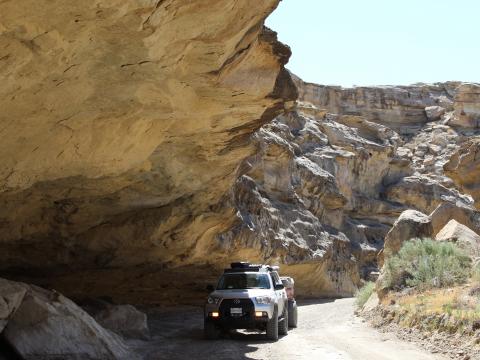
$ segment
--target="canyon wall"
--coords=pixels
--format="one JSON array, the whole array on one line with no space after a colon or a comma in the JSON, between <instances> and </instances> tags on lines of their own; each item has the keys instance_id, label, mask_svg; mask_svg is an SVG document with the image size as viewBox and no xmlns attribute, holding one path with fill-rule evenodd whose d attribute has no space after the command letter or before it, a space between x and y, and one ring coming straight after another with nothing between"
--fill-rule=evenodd
<instances>
[{"instance_id":1,"label":"canyon wall","mask_svg":"<svg viewBox=\"0 0 480 360\"><path fill-rule=\"evenodd\" d=\"M374 278L384 238L400 214L407 208L435 214L437 227L454 213L457 219L476 219L478 159L479 85L454 82L428 85L344 88L305 83L283 69L291 53L262 22L277 7L279 0L257 1L91 0L75 3L64 0L43 3L28 0L0 2L0 74L4 80L0 89L0 131L3 140L0 144L0 275L56 289L76 299L87 296L108 296L125 303L202 302L205 284L215 279L223 266L236 259L282 264L282 270L296 277L299 294L321 296L351 295L364 278Z\"/></svg>"},{"instance_id":2,"label":"canyon wall","mask_svg":"<svg viewBox=\"0 0 480 360\"><path fill-rule=\"evenodd\" d=\"M166 0L88 0L74 3L64 0L44 2L26 1L2 1L0 5L0 75L3 81L0 90L0 134L0 246L2 274L71 292L95 292L92 287L103 280L112 287L125 281L110 276L109 272L148 266L166 268L207 262L215 257L215 234L228 229L235 219L235 211L224 200L237 177L241 161L255 151L249 140L252 133L280 113L298 95L284 66L290 55L290 49L277 41L275 33L263 26L264 19L278 6L279 0L256 1L212 0L198 2ZM94 275L84 275L93 270L102 270ZM98 291L106 291L102 283Z\"/></svg>"},{"instance_id":3,"label":"canyon wall","mask_svg":"<svg viewBox=\"0 0 480 360\"><path fill-rule=\"evenodd\" d=\"M433 236L452 218L478 231L480 224L479 214L475 207L478 203L479 159L477 155L480 130L475 124L478 114L471 111L467 122L459 119L459 107L466 108L464 90L479 89L479 85L455 83L403 86L345 88L309 84L294 76L300 98L293 110L278 117L255 134L257 153L245 161L246 173L238 180L233 192L240 223L220 237L230 251L239 252L247 246L258 250L248 255L256 254L262 259L272 259L287 265L284 269L296 277L300 293L312 295L351 295L361 279L375 279L382 256L385 237L401 214L408 209L422 212L435 229ZM469 109L475 109L475 102L468 105Z\"/></svg>"},{"instance_id":4,"label":"canyon wall","mask_svg":"<svg viewBox=\"0 0 480 360\"><path fill-rule=\"evenodd\" d=\"M418 131L428 120L425 107L438 106L448 110L453 110L453 98L456 94L456 90L461 83L457 82L450 82L438 84L421 84L410 86L385 86L344 88L337 86L326 86L309 83L296 78L296 83L300 85L300 98L304 101L315 105L332 113L347 115L363 116L371 121L380 123L391 128L402 135L411 135Z\"/></svg>"}]
</instances>

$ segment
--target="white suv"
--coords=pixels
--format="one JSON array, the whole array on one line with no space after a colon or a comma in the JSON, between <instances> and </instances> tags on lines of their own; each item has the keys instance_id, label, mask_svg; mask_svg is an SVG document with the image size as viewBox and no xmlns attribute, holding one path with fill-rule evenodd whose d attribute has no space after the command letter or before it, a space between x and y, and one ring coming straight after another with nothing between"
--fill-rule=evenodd
<instances>
[{"instance_id":1,"label":"white suv","mask_svg":"<svg viewBox=\"0 0 480 360\"><path fill-rule=\"evenodd\" d=\"M268 339L276 341L279 335L288 335L288 300L286 292L278 273L278 268L266 265L251 265L245 262L231 263L231 268L225 270L219 280L216 288L210 285L206 288L211 292L207 299L204 314L204 329L207 339L217 339L222 331L227 331L231 329L253 329L264 330Z\"/></svg>"}]
</instances>

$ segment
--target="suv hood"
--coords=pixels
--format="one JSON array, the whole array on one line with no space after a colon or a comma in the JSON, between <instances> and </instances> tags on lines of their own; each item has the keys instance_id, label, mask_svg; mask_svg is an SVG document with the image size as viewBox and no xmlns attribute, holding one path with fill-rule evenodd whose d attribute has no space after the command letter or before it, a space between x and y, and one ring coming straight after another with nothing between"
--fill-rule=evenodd
<instances>
[{"instance_id":1,"label":"suv hood","mask_svg":"<svg viewBox=\"0 0 480 360\"><path fill-rule=\"evenodd\" d=\"M218 297L224 299L239 299L252 298L262 296L272 296L274 291L273 289L243 289L239 290L234 289L230 290L216 290L209 295L213 297Z\"/></svg>"}]
</instances>

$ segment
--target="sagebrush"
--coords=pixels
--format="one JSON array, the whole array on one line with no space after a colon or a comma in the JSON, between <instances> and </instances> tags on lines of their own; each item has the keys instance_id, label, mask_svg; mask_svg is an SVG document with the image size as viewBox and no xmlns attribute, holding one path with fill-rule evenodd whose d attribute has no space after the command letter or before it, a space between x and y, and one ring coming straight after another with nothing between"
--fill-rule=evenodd
<instances>
[{"instance_id":1,"label":"sagebrush","mask_svg":"<svg viewBox=\"0 0 480 360\"><path fill-rule=\"evenodd\" d=\"M398 254L388 259L385 263L384 286L391 289L399 289L407 286L416 287L421 289L430 288L440 288L463 283L467 280L471 273L472 267L470 257L461 249L451 242L440 242L429 239L414 239L404 243Z\"/></svg>"},{"instance_id":2,"label":"sagebrush","mask_svg":"<svg viewBox=\"0 0 480 360\"><path fill-rule=\"evenodd\" d=\"M372 294L375 288L375 284L372 282L367 282L364 286L357 291L356 296L356 304L359 308L363 306L368 300Z\"/></svg>"}]
</instances>

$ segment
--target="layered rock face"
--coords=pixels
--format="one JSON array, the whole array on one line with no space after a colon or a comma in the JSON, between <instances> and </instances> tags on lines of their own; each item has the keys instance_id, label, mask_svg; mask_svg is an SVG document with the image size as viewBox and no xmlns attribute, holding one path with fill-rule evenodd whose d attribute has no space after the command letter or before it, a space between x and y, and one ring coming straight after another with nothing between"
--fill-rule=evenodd
<instances>
[{"instance_id":1,"label":"layered rock face","mask_svg":"<svg viewBox=\"0 0 480 360\"><path fill-rule=\"evenodd\" d=\"M455 117L451 123L461 127L477 129L480 128L480 84L463 84L456 90L455 101Z\"/></svg>"},{"instance_id":2,"label":"layered rock face","mask_svg":"<svg viewBox=\"0 0 480 360\"><path fill-rule=\"evenodd\" d=\"M451 157L444 167L446 172L462 190L470 194L476 200L477 208L480 201L480 136L476 136L463 143L460 147Z\"/></svg>"},{"instance_id":3,"label":"layered rock face","mask_svg":"<svg viewBox=\"0 0 480 360\"><path fill-rule=\"evenodd\" d=\"M430 120L439 120L428 117L437 114L441 109L434 111L434 107L439 107L449 111L453 110L453 97L460 83L456 82L450 82L442 84L428 85L424 84L408 86L365 87L345 88L330 86L324 86L305 82L296 77L296 81L300 89L300 98L319 107L338 114L362 116L367 118L371 121L383 124L402 134L414 134L426 123ZM430 107L430 111L425 110Z\"/></svg>"},{"instance_id":4,"label":"layered rock face","mask_svg":"<svg viewBox=\"0 0 480 360\"><path fill-rule=\"evenodd\" d=\"M300 292L315 295L351 295L359 283L361 271L365 270L364 276L375 267L375 257L383 243L383 238L390 224L403 208L374 196L382 187L382 180L386 178L393 179L409 171L404 165L393 160L396 137L388 139L389 129L367 121L361 124L372 134L369 139L362 137L352 128L337 122L335 116L318 119L306 115L300 107L295 111L280 117L260 130L256 137L258 149L257 155L247 160L244 165L250 169L237 183L234 192L240 221L238 226L220 237L226 248L235 252L247 246L256 249L249 256L256 254L262 259L272 259L288 265L285 270L298 278L296 286ZM384 218L384 223L372 218L372 213ZM366 267L360 270L359 263Z\"/></svg>"},{"instance_id":5,"label":"layered rock face","mask_svg":"<svg viewBox=\"0 0 480 360\"><path fill-rule=\"evenodd\" d=\"M475 169L468 178L457 170L445 171L454 158L462 159L454 163L466 172L476 167L472 147L475 129L456 126L458 91L463 91L463 84L454 83L400 87L357 88L347 89L305 83L295 77L300 97L295 109L264 126L256 135L257 153L243 163L248 172L239 179L233 191L239 219L238 225L221 236L221 241L234 253L241 251L253 257L276 260L287 265L286 270L298 278L299 293L317 295L350 295L361 278L374 278L384 258L397 252L403 242L414 237L434 237L452 218L478 232L480 219L474 205L475 192L466 190L477 185ZM245 250L245 246L256 250Z\"/></svg>"},{"instance_id":6,"label":"layered rock face","mask_svg":"<svg viewBox=\"0 0 480 360\"><path fill-rule=\"evenodd\" d=\"M291 53L262 22L277 5L279 0L256 1L90 0L74 3L64 0L45 2L26 0L19 4L5 0L0 5L0 74L4 80L0 89L0 134L0 251L3 255L0 270L4 276L31 281L76 297L108 295L127 303L202 300L199 294L208 278L215 279L219 268L235 259L285 264L284 270L297 278L298 294L339 296L352 294L363 278L375 276L379 251L388 232L402 212L411 208L430 215L433 229L445 227L447 214L473 222L468 226L476 232L478 213L473 207L478 196L476 180L477 154L478 85L457 83L350 89L309 84L291 76L283 67ZM197 292L190 299L186 290Z\"/></svg>"},{"instance_id":7,"label":"layered rock face","mask_svg":"<svg viewBox=\"0 0 480 360\"><path fill-rule=\"evenodd\" d=\"M276 40L276 34L263 27L263 21L277 6L279 0L257 1L212 0L197 2L165 0L52 1L45 3L27 0L20 3L4 0L0 5L0 109L0 131L3 139L0 145L0 233L1 271L29 279L44 274L48 279L44 285L55 285L54 274L69 274L78 270L123 268L151 264L164 267L208 262L215 255L215 234L229 228L236 216L223 199L238 176L239 164L255 150L247 140L255 130L284 110L285 103L296 98L296 91L283 67L291 51ZM74 287L83 287L77 275Z\"/></svg>"}]
</instances>

